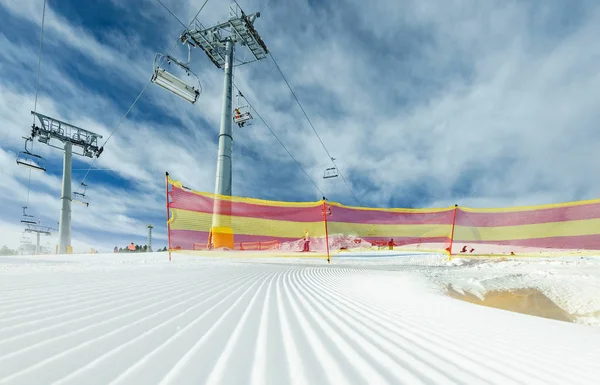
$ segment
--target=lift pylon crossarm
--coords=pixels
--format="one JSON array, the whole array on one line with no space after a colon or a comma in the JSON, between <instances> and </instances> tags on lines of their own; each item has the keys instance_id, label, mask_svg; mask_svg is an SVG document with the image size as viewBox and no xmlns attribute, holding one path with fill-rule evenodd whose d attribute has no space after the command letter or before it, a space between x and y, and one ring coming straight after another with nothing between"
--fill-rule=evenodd
<instances>
[{"instance_id":1,"label":"lift pylon crossarm","mask_svg":"<svg viewBox=\"0 0 600 385\"><path fill-rule=\"evenodd\" d=\"M73 145L82 148L82 154L77 154L87 157L92 158L99 155L102 151L102 147L98 147L98 141L102 136L54 118L32 111L32 115L39 120L40 126L32 125L32 138L38 137L38 141L52 146L50 143L51 139L55 139L64 143L69 142Z\"/></svg>"},{"instance_id":2,"label":"lift pylon crossarm","mask_svg":"<svg viewBox=\"0 0 600 385\"><path fill-rule=\"evenodd\" d=\"M26 233L38 233L47 235L51 235L52 231L56 230L52 228L47 226L43 226L35 224L28 224L26 229L25 230Z\"/></svg>"},{"instance_id":3,"label":"lift pylon crossarm","mask_svg":"<svg viewBox=\"0 0 600 385\"><path fill-rule=\"evenodd\" d=\"M260 16L260 12L255 13L247 16L235 3L230 9L230 17L228 21L216 25L205 29L200 23L196 23L195 28L185 31L182 36L181 40L194 47L200 47L218 68L224 69L226 58L226 53L225 48L228 41L234 44L238 43L248 48L254 57L252 60L244 61L238 65L242 65L248 62L264 59L268 53L268 49L258 33L254 27L254 21Z\"/></svg>"}]
</instances>

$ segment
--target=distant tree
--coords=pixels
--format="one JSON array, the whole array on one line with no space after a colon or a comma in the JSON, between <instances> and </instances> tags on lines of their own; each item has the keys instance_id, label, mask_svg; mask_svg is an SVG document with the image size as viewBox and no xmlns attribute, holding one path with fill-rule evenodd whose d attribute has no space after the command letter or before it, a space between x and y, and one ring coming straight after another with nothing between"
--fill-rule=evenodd
<instances>
[{"instance_id":1,"label":"distant tree","mask_svg":"<svg viewBox=\"0 0 600 385\"><path fill-rule=\"evenodd\" d=\"M17 255L17 251L15 250L9 249L5 244L0 250L0 255L7 256L13 255Z\"/></svg>"},{"instance_id":2,"label":"distant tree","mask_svg":"<svg viewBox=\"0 0 600 385\"><path fill-rule=\"evenodd\" d=\"M142 250L143 252L147 252L148 250L147 251L148 246L147 245L143 245Z\"/></svg>"}]
</instances>

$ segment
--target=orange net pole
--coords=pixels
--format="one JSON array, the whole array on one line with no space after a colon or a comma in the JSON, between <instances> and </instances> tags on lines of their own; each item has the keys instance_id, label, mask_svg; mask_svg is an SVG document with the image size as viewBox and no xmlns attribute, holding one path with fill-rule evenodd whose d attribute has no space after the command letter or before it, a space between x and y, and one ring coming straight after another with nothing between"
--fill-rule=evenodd
<instances>
[{"instance_id":1,"label":"orange net pole","mask_svg":"<svg viewBox=\"0 0 600 385\"><path fill-rule=\"evenodd\" d=\"M455 206L453 217L452 226L451 230L450 243L448 249L450 259L452 255L453 240L454 238L454 232L455 228L456 218L458 207L458 206L456 203Z\"/></svg>"},{"instance_id":2,"label":"orange net pole","mask_svg":"<svg viewBox=\"0 0 600 385\"><path fill-rule=\"evenodd\" d=\"M168 192L169 180L168 182L169 177L169 173L167 171L166 174L165 178L166 184L166 196L165 194L166 202L166 213L167 217L168 239L168 247L167 245L168 252L168 256L170 262L171 260L171 233L170 226L169 205L169 199Z\"/></svg>"},{"instance_id":3,"label":"orange net pole","mask_svg":"<svg viewBox=\"0 0 600 385\"><path fill-rule=\"evenodd\" d=\"M323 202L323 213L325 230L326 248L327 256L327 260L329 264L330 262L330 256L329 243L328 232L327 215L330 214L330 210L328 213L327 207L327 203L325 199Z\"/></svg>"}]
</instances>

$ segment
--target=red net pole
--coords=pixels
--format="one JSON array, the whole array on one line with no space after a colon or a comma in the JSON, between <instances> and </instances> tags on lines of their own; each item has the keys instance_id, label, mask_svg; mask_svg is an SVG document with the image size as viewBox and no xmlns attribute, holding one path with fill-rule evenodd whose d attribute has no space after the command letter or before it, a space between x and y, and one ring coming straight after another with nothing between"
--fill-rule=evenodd
<instances>
[{"instance_id":1,"label":"red net pole","mask_svg":"<svg viewBox=\"0 0 600 385\"><path fill-rule=\"evenodd\" d=\"M327 216L331 213L327 208L327 204L326 200L323 200L323 212L325 231L326 241L327 262L330 263L330 252L329 248L328 231Z\"/></svg>"},{"instance_id":2,"label":"red net pole","mask_svg":"<svg viewBox=\"0 0 600 385\"><path fill-rule=\"evenodd\" d=\"M169 175L167 171L166 173L166 179L165 177L166 185L166 196L165 194L166 200L166 212L167 218L168 238L168 247L167 245L169 261L171 261L171 252L170 231L170 224L169 207L168 186L169 185L168 181Z\"/></svg>"},{"instance_id":3,"label":"red net pole","mask_svg":"<svg viewBox=\"0 0 600 385\"><path fill-rule=\"evenodd\" d=\"M452 254L452 251L454 234L456 218L457 214L458 206L459 205L455 204L455 208L454 210L452 226L450 240L450 244L448 248L449 255L451 258Z\"/></svg>"}]
</instances>

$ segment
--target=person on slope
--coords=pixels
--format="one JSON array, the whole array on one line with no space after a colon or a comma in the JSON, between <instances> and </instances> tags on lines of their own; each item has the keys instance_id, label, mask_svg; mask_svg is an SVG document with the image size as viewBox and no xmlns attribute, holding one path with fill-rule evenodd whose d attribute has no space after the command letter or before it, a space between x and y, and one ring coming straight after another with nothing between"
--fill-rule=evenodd
<instances>
[{"instance_id":1,"label":"person on slope","mask_svg":"<svg viewBox=\"0 0 600 385\"><path fill-rule=\"evenodd\" d=\"M238 123L237 123L240 128L244 126L245 122L240 122L239 123L239 119L241 119L241 113L239 109L240 108L235 108L235 120L238 121Z\"/></svg>"},{"instance_id":2,"label":"person on slope","mask_svg":"<svg viewBox=\"0 0 600 385\"><path fill-rule=\"evenodd\" d=\"M304 235L303 237L304 243L303 252L308 252L310 251L309 248L310 241L308 229L305 229Z\"/></svg>"}]
</instances>

